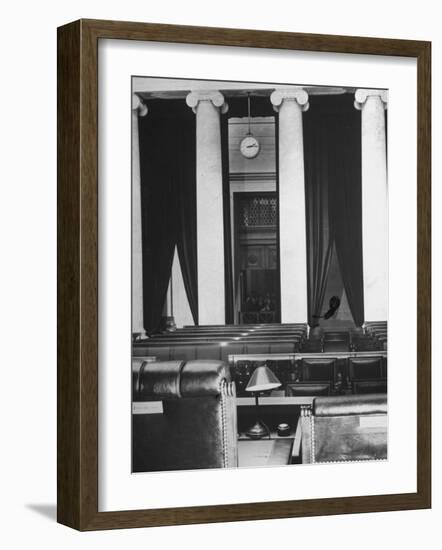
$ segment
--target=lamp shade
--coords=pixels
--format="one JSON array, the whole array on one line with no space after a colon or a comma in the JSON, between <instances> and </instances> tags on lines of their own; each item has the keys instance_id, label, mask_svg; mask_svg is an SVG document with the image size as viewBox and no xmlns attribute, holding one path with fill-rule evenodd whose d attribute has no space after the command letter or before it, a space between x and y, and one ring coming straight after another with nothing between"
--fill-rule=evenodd
<instances>
[{"instance_id":1,"label":"lamp shade","mask_svg":"<svg viewBox=\"0 0 442 550\"><path fill-rule=\"evenodd\" d=\"M266 366L260 366L255 369L251 377L245 390L250 392L254 392L267 391L281 386L281 383L271 370Z\"/></svg>"}]
</instances>

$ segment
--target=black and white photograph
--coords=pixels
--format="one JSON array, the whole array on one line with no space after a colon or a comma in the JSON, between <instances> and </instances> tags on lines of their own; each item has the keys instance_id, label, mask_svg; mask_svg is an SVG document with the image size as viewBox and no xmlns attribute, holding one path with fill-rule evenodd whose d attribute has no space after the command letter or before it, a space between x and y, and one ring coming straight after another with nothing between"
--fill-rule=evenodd
<instances>
[{"instance_id":1,"label":"black and white photograph","mask_svg":"<svg viewBox=\"0 0 442 550\"><path fill-rule=\"evenodd\" d=\"M132 473L219 468L248 468L387 460L387 434L388 215L387 142L388 90L288 83L218 81L132 76L132 138Z\"/></svg>"},{"instance_id":2,"label":"black and white photograph","mask_svg":"<svg viewBox=\"0 0 442 550\"><path fill-rule=\"evenodd\" d=\"M284 544L314 550L431 549L440 536L441 517L442 403L436 389L442 385L441 286L442 182L442 38L436 2L396 4L378 0L359 6L349 0L257 3L165 0L161 2L78 0L74 3L24 2L4 4L2 114L2 286L2 488L3 548L56 550L134 549L223 550L249 546L261 550Z\"/></svg>"}]
</instances>

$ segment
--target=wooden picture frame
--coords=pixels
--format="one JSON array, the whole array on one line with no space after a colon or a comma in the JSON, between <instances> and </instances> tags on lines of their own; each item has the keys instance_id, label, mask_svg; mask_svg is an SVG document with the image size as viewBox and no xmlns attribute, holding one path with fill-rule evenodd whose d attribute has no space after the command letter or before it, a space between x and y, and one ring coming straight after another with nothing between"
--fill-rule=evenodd
<instances>
[{"instance_id":1,"label":"wooden picture frame","mask_svg":"<svg viewBox=\"0 0 442 550\"><path fill-rule=\"evenodd\" d=\"M430 238L431 102L431 46L429 42L387 39L198 27L96 20L80 20L58 28L58 462L58 522L80 530L90 530L262 519L429 508L431 504L431 384L430 365L431 326ZM418 274L417 337L418 370L417 385L417 493L249 503L240 504L107 512L98 512L98 203L97 183L98 179L98 39L130 40L293 50L417 58L418 84L417 202L418 218L417 255Z\"/></svg>"}]
</instances>

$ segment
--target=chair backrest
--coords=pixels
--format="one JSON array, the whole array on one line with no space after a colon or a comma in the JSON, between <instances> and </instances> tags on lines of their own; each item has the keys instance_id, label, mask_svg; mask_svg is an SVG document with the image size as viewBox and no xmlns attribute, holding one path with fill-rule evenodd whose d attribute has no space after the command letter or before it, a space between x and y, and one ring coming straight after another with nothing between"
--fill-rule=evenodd
<instances>
[{"instance_id":1,"label":"chair backrest","mask_svg":"<svg viewBox=\"0 0 442 550\"><path fill-rule=\"evenodd\" d=\"M237 466L237 426L235 388L231 381L228 367L222 361L173 361L145 364L138 381L134 386L138 388L138 400L155 401L162 401L162 412L151 414L133 414L133 472L232 467Z\"/></svg>"},{"instance_id":2,"label":"chair backrest","mask_svg":"<svg viewBox=\"0 0 442 550\"><path fill-rule=\"evenodd\" d=\"M353 340L352 345L354 351L376 351L380 350L381 347L379 343L373 340L369 339L360 339L356 340Z\"/></svg>"},{"instance_id":3,"label":"chair backrest","mask_svg":"<svg viewBox=\"0 0 442 550\"><path fill-rule=\"evenodd\" d=\"M326 352L342 352L349 351L349 340L347 339L343 339L341 340L324 340L323 345L323 351Z\"/></svg>"},{"instance_id":4,"label":"chair backrest","mask_svg":"<svg viewBox=\"0 0 442 550\"><path fill-rule=\"evenodd\" d=\"M328 397L316 397L311 405L305 405L301 407L301 424L302 438L301 442L303 463L322 463L364 460L378 460L387 458L387 395L385 393L368 395L351 395Z\"/></svg>"},{"instance_id":5,"label":"chair backrest","mask_svg":"<svg viewBox=\"0 0 442 550\"><path fill-rule=\"evenodd\" d=\"M383 357L366 357L362 358L358 357L349 358L349 374L351 380L358 380L379 379L383 378L383 368L382 370L383 361Z\"/></svg>"},{"instance_id":6,"label":"chair backrest","mask_svg":"<svg viewBox=\"0 0 442 550\"><path fill-rule=\"evenodd\" d=\"M323 343L322 339L316 339L312 340L306 340L302 343L301 347L301 351L304 352L321 353L323 350Z\"/></svg>"},{"instance_id":7,"label":"chair backrest","mask_svg":"<svg viewBox=\"0 0 442 550\"><path fill-rule=\"evenodd\" d=\"M317 396L330 395L331 389L331 383L325 382L296 382L294 383L288 383L286 386L286 396L292 397L295 396Z\"/></svg>"},{"instance_id":8,"label":"chair backrest","mask_svg":"<svg viewBox=\"0 0 442 550\"><path fill-rule=\"evenodd\" d=\"M149 363L156 362L156 357L146 356L144 357L132 357L132 397L133 401L138 401L140 398L140 381L145 368Z\"/></svg>"},{"instance_id":9,"label":"chair backrest","mask_svg":"<svg viewBox=\"0 0 442 550\"><path fill-rule=\"evenodd\" d=\"M301 375L302 381L333 381L335 378L335 367L337 362L335 358L319 358L307 359L303 358L301 361Z\"/></svg>"}]
</instances>

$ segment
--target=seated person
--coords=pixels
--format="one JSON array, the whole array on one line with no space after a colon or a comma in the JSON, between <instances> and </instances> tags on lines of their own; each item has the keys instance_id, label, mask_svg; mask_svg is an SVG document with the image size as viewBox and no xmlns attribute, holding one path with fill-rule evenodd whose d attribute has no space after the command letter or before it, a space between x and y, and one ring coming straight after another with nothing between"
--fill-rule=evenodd
<instances>
[{"instance_id":1,"label":"seated person","mask_svg":"<svg viewBox=\"0 0 442 550\"><path fill-rule=\"evenodd\" d=\"M313 318L317 319L321 319L322 318L326 320L331 319L329 318L335 317L340 306L340 300L338 296L332 296L329 301L329 308L327 312L322 316L318 315L313 315ZM318 326L319 326L317 322L312 328Z\"/></svg>"}]
</instances>

